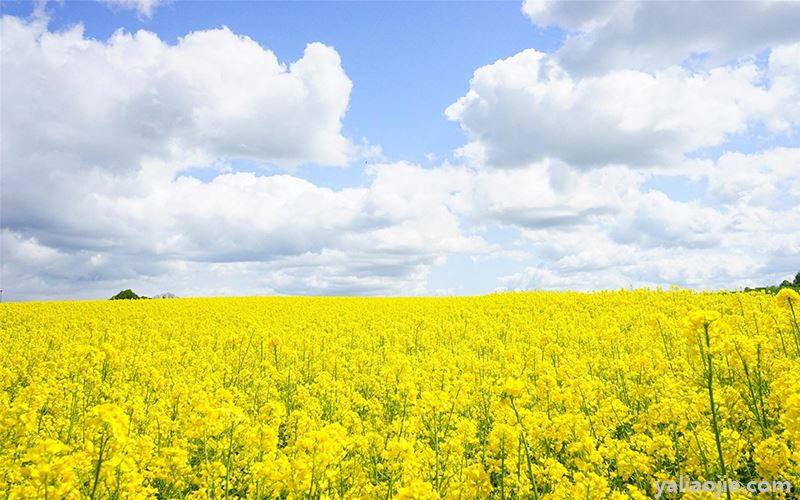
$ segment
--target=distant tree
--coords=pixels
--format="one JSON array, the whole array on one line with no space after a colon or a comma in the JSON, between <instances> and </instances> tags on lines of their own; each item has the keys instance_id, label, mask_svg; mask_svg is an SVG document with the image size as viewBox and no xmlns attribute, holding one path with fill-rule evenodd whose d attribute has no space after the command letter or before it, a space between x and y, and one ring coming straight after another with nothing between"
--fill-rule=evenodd
<instances>
[{"instance_id":1,"label":"distant tree","mask_svg":"<svg viewBox=\"0 0 800 500\"><path fill-rule=\"evenodd\" d=\"M784 280L778 285L771 285L758 287L754 288L746 287L744 289L745 292L765 292L771 294L775 294L779 292L782 288L790 288L800 292L800 271L795 276L793 281Z\"/></svg>"},{"instance_id":2,"label":"distant tree","mask_svg":"<svg viewBox=\"0 0 800 500\"><path fill-rule=\"evenodd\" d=\"M125 290L121 291L111 298L110 300L127 300L138 299L142 298L130 289Z\"/></svg>"}]
</instances>

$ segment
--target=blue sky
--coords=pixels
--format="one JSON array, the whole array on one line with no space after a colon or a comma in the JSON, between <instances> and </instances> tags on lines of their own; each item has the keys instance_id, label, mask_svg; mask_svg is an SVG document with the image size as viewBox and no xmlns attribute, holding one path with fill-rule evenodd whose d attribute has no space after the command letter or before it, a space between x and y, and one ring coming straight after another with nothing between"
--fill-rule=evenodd
<instances>
[{"instance_id":1,"label":"blue sky","mask_svg":"<svg viewBox=\"0 0 800 500\"><path fill-rule=\"evenodd\" d=\"M3 148L2 287L10 300L102 297L120 288L185 295L299 294L425 295L482 293L518 289L589 289L674 285L704 289L753 285L781 279L800 270L798 135L800 88L798 64L800 8L791 4L689 2L680 9L665 3L623 3L477 2L163 2L148 0L56 3L3 2Z\"/></svg>"}]
</instances>

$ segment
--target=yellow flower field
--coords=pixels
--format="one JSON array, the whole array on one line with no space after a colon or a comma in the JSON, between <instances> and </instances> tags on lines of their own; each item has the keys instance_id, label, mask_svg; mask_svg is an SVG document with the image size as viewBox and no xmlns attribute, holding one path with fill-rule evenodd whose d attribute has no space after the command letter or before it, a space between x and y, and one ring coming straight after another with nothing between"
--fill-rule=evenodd
<instances>
[{"instance_id":1,"label":"yellow flower field","mask_svg":"<svg viewBox=\"0 0 800 500\"><path fill-rule=\"evenodd\" d=\"M0 304L0 495L5 498L612 498L647 498L657 493L653 482L686 477L715 480L722 474L739 481L786 480L800 488L800 297L786 289L778 295L673 291L627 291L592 293L523 293L464 298L365 299L359 298L239 298Z\"/></svg>"}]
</instances>

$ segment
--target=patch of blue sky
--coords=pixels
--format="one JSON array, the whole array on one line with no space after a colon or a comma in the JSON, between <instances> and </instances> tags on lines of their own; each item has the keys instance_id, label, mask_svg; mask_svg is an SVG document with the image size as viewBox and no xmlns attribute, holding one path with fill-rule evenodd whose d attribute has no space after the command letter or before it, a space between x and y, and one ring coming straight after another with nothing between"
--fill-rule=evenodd
<instances>
[{"instance_id":1,"label":"patch of blue sky","mask_svg":"<svg viewBox=\"0 0 800 500\"><path fill-rule=\"evenodd\" d=\"M250 160L235 159L223 163L212 165L200 165L185 169L177 173L176 177L184 176L194 178L206 183L212 182L214 178L222 174L241 173L253 173L258 176L283 175L291 175L308 181L320 187L324 187L337 191L350 187L363 187L369 184L370 178L365 169L358 165L347 167L328 167L315 164L304 165L290 170Z\"/></svg>"},{"instance_id":2,"label":"patch of blue sky","mask_svg":"<svg viewBox=\"0 0 800 500\"><path fill-rule=\"evenodd\" d=\"M336 191L340 191L345 188L358 187L367 187L371 182L371 178L360 165L340 168L332 168L313 164L301 166L293 170L290 174L306 180L320 187L325 187Z\"/></svg>"},{"instance_id":3,"label":"patch of blue sky","mask_svg":"<svg viewBox=\"0 0 800 500\"><path fill-rule=\"evenodd\" d=\"M769 58L771 51L771 47L763 50L756 55L753 60L758 68L763 71L768 67Z\"/></svg>"},{"instance_id":4,"label":"patch of blue sky","mask_svg":"<svg viewBox=\"0 0 800 500\"><path fill-rule=\"evenodd\" d=\"M530 252L530 248L522 248L527 244L519 238L519 231L511 225L488 224L483 231L479 233L488 243L496 245L506 251L518 252L514 254L506 252L475 260L470 255L454 255L448 256L445 264L434 267L429 278L429 290L434 293L457 295L476 295L488 293L502 285L497 280L498 276L509 275L518 272L521 265L521 261L526 259L522 252ZM458 276L457 280L453 280L453 276Z\"/></svg>"},{"instance_id":5,"label":"patch of blue sky","mask_svg":"<svg viewBox=\"0 0 800 500\"><path fill-rule=\"evenodd\" d=\"M17 17L26 18L30 17L33 10L31 2L27 1L11 0L5 0L0 3L0 15L12 15Z\"/></svg>"},{"instance_id":6,"label":"patch of blue sky","mask_svg":"<svg viewBox=\"0 0 800 500\"><path fill-rule=\"evenodd\" d=\"M672 200L678 202L689 202L694 201L713 206L713 201L707 195L708 180L704 176L694 180L686 176L652 176L645 181L641 187L644 192L652 189L662 192ZM795 208L797 198L792 192L789 185L779 187L777 192L767 205L770 210L776 212L786 211Z\"/></svg>"},{"instance_id":7,"label":"patch of blue sky","mask_svg":"<svg viewBox=\"0 0 800 500\"><path fill-rule=\"evenodd\" d=\"M519 272L521 265L520 260L509 257L501 257L485 258L476 260L467 255L451 255L443 265L435 266L429 275L428 288L431 292L448 295L479 295L487 293L503 285L497 280L498 276L510 275Z\"/></svg>"},{"instance_id":8,"label":"patch of blue sky","mask_svg":"<svg viewBox=\"0 0 800 500\"><path fill-rule=\"evenodd\" d=\"M661 191L672 200L678 202L704 201L708 184L708 180L704 177L694 180L686 176L674 176L656 175L648 178L641 186L642 191L654 190Z\"/></svg>"},{"instance_id":9,"label":"patch of blue sky","mask_svg":"<svg viewBox=\"0 0 800 500\"><path fill-rule=\"evenodd\" d=\"M727 61L714 60L709 52L692 52L679 66L690 72L702 73L708 71L713 66L717 66L721 64L734 66L751 61L763 72L762 77L758 83L762 86L766 87L770 83L765 72L768 67L769 58L771 51L771 47L761 51L751 58L741 59L743 58L737 58Z\"/></svg>"},{"instance_id":10,"label":"patch of blue sky","mask_svg":"<svg viewBox=\"0 0 800 500\"><path fill-rule=\"evenodd\" d=\"M286 173L283 169L250 160L244 160L239 159L235 160L223 161L210 165L199 165L184 169L177 173L176 177L184 176L188 177L192 177L206 183L212 182L218 175L242 172L252 173L263 176Z\"/></svg>"},{"instance_id":11,"label":"patch of blue sky","mask_svg":"<svg viewBox=\"0 0 800 500\"><path fill-rule=\"evenodd\" d=\"M723 144L711 147L702 148L686 154L687 159L701 159L716 160L725 153L756 154L771 149L781 147L800 147L800 130L796 127L786 129L782 131L770 130L764 123L757 122L750 124L746 131L736 134L730 135Z\"/></svg>"},{"instance_id":12,"label":"patch of blue sky","mask_svg":"<svg viewBox=\"0 0 800 500\"><path fill-rule=\"evenodd\" d=\"M337 191L350 187L365 187L371 182L366 170L359 165L344 167L329 167L316 164L303 165L287 171L283 168L249 160L235 159L219 165L201 165L188 168L177 173L176 177L185 176L195 178L207 184L219 175L235 173L253 173L258 176L283 175L291 175L308 181L320 187L324 187Z\"/></svg>"},{"instance_id":13,"label":"patch of blue sky","mask_svg":"<svg viewBox=\"0 0 800 500\"><path fill-rule=\"evenodd\" d=\"M519 236L519 231L512 225L488 224L483 235L484 238L491 243L502 245L505 248L511 248L512 245L521 244L522 242Z\"/></svg>"},{"instance_id":14,"label":"patch of blue sky","mask_svg":"<svg viewBox=\"0 0 800 500\"><path fill-rule=\"evenodd\" d=\"M783 212L796 208L798 197L792 191L791 186L785 184L778 187L778 192L770 201L768 208L774 212Z\"/></svg>"},{"instance_id":15,"label":"patch of blue sky","mask_svg":"<svg viewBox=\"0 0 800 500\"><path fill-rule=\"evenodd\" d=\"M707 69L708 62L709 58L709 52L693 52L679 65L686 70L692 72L701 72Z\"/></svg>"}]
</instances>

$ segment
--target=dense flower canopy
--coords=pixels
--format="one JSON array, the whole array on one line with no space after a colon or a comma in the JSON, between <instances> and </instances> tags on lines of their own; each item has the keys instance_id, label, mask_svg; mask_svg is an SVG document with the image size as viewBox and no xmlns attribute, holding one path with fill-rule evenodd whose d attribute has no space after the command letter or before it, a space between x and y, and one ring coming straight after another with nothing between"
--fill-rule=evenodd
<instances>
[{"instance_id":1,"label":"dense flower canopy","mask_svg":"<svg viewBox=\"0 0 800 500\"><path fill-rule=\"evenodd\" d=\"M715 481L722 470L736 480L781 479L800 484L800 331L788 305L797 296L783 292L776 298L768 294L622 291L590 294L560 293L501 294L474 298L412 299L262 298L2 304L0 329L8 333L0 350L0 490L12 498L108 497L211 498L231 497L400 498L644 498L655 494L654 483L683 475Z\"/></svg>"}]
</instances>

